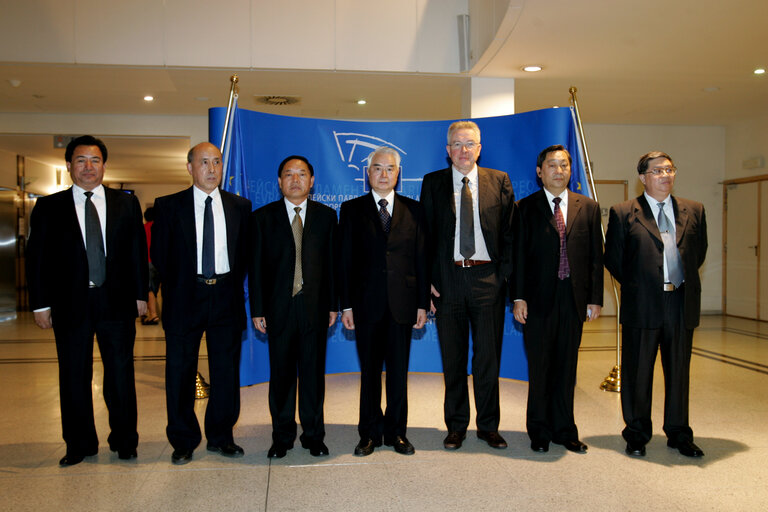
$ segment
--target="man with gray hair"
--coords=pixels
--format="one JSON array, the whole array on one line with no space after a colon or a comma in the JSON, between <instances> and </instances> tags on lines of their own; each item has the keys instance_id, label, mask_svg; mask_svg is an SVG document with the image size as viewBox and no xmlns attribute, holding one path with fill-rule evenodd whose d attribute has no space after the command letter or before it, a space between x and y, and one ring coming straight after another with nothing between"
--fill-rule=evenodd
<instances>
[{"instance_id":1,"label":"man with gray hair","mask_svg":"<svg viewBox=\"0 0 768 512\"><path fill-rule=\"evenodd\" d=\"M370 193L342 203L340 215L339 284L343 326L355 332L361 372L360 409L358 429L360 440L354 450L356 456L369 456L382 443L405 455L413 454L415 450L406 437L407 411L407 377L412 329L424 327L429 300L429 285L426 262L426 224L418 201L394 193L401 167L399 153L391 147L380 147L369 155L367 171ZM386 362L386 413L381 413L381 371Z\"/></svg>"},{"instance_id":2,"label":"man with gray hair","mask_svg":"<svg viewBox=\"0 0 768 512\"><path fill-rule=\"evenodd\" d=\"M512 271L514 193L508 174L501 171L479 167L475 164L481 152L480 130L473 121L457 121L448 128L446 149L453 166L427 174L423 179L421 197L430 236L432 300L440 343L445 383L444 413L448 434L444 441L444 448L454 450L460 448L465 437L470 415L467 376L469 333L471 328L473 343L472 371L477 418L477 436L494 448L506 448L507 444L498 432L500 417L498 376L503 331L506 282Z\"/></svg>"}]
</instances>

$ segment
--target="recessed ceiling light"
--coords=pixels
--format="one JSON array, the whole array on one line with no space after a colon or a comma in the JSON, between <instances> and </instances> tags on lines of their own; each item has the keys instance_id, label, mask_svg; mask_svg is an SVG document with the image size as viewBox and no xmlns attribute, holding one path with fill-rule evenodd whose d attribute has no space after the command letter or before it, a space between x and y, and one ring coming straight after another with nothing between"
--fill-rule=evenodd
<instances>
[{"instance_id":1,"label":"recessed ceiling light","mask_svg":"<svg viewBox=\"0 0 768 512\"><path fill-rule=\"evenodd\" d=\"M758 68L754 70L754 74L759 75L765 74L766 70L763 68Z\"/></svg>"},{"instance_id":2,"label":"recessed ceiling light","mask_svg":"<svg viewBox=\"0 0 768 512\"><path fill-rule=\"evenodd\" d=\"M209 101L209 97L200 96L195 98L198 101L204 102Z\"/></svg>"},{"instance_id":3,"label":"recessed ceiling light","mask_svg":"<svg viewBox=\"0 0 768 512\"><path fill-rule=\"evenodd\" d=\"M357 100L357 102L358 105L363 105L367 104L367 101L364 99L361 99Z\"/></svg>"},{"instance_id":4,"label":"recessed ceiling light","mask_svg":"<svg viewBox=\"0 0 768 512\"><path fill-rule=\"evenodd\" d=\"M154 97L151 95L147 95L143 98L145 102L150 102L154 100Z\"/></svg>"},{"instance_id":5,"label":"recessed ceiling light","mask_svg":"<svg viewBox=\"0 0 768 512\"><path fill-rule=\"evenodd\" d=\"M522 70L528 72L538 72L542 70L542 66L536 65L529 65L523 67Z\"/></svg>"},{"instance_id":6,"label":"recessed ceiling light","mask_svg":"<svg viewBox=\"0 0 768 512\"><path fill-rule=\"evenodd\" d=\"M717 92L721 89L719 87L715 86L709 86L702 89L704 92L711 93Z\"/></svg>"}]
</instances>

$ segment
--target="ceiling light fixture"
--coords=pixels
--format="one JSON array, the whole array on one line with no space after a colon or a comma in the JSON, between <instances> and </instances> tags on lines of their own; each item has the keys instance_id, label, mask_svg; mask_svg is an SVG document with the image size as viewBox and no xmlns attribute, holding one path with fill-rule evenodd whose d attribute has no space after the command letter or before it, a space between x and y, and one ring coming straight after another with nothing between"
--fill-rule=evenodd
<instances>
[{"instance_id":1,"label":"ceiling light fixture","mask_svg":"<svg viewBox=\"0 0 768 512\"><path fill-rule=\"evenodd\" d=\"M367 101L364 99L361 99L357 100L357 102L358 105L363 105L367 104Z\"/></svg>"},{"instance_id":2,"label":"ceiling light fixture","mask_svg":"<svg viewBox=\"0 0 768 512\"><path fill-rule=\"evenodd\" d=\"M155 98L151 95L147 95L142 99L147 102L152 102L154 99Z\"/></svg>"},{"instance_id":3,"label":"ceiling light fixture","mask_svg":"<svg viewBox=\"0 0 768 512\"><path fill-rule=\"evenodd\" d=\"M754 70L754 74L759 75L765 74L766 70L763 68L758 68Z\"/></svg>"},{"instance_id":4,"label":"ceiling light fixture","mask_svg":"<svg viewBox=\"0 0 768 512\"><path fill-rule=\"evenodd\" d=\"M537 72L541 71L544 67L537 65L527 65L522 68L523 71L530 72Z\"/></svg>"}]
</instances>

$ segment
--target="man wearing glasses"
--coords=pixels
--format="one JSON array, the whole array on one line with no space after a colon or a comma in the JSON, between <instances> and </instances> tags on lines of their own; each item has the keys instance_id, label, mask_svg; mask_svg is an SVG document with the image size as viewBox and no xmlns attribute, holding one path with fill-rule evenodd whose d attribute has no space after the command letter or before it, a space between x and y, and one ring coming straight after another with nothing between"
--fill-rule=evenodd
<instances>
[{"instance_id":1,"label":"man wearing glasses","mask_svg":"<svg viewBox=\"0 0 768 512\"><path fill-rule=\"evenodd\" d=\"M448 451L460 448L465 437L470 417L467 371L470 328L473 342L472 372L476 412L477 437L493 448L502 449L508 445L498 432L500 417L498 376L503 332L506 283L512 272L513 215L515 210L513 189L507 172L476 166L481 151L480 131L476 123L469 121L456 121L448 129L446 149L452 163L451 167L427 174L422 182L421 199L428 225L432 291L432 310L436 315L436 323L441 350L445 384L444 416L448 432L443 444Z\"/></svg>"},{"instance_id":2,"label":"man wearing glasses","mask_svg":"<svg viewBox=\"0 0 768 512\"><path fill-rule=\"evenodd\" d=\"M621 285L621 317L623 341L622 360L622 410L626 426L622 434L627 443L626 452L632 456L645 456L645 447L652 435L651 400L656 352L660 350L665 383L664 431L667 436L667 445L687 457L702 457L704 452L694 443L688 416L690 362L692 346L693 329L699 324L701 291L699 269L705 258L707 247L707 233L705 212L702 203L671 196L677 170L670 156L656 150L641 157L637 169L645 190L644 194L635 199L611 207L605 250L605 266Z\"/></svg>"}]
</instances>

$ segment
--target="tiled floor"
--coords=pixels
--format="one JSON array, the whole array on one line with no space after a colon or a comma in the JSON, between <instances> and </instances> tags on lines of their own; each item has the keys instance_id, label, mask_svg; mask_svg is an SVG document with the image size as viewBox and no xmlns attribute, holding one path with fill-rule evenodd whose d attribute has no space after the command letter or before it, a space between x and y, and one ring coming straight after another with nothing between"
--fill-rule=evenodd
<instances>
[{"instance_id":1,"label":"tiled floor","mask_svg":"<svg viewBox=\"0 0 768 512\"><path fill-rule=\"evenodd\" d=\"M297 445L284 459L271 461L265 457L271 438L265 384L242 389L242 413L234 436L247 452L243 459L228 460L199 448L192 463L179 467L170 464L170 448L165 438L164 347L161 327L137 327L136 360L140 441L137 460L122 462L106 448L107 424L100 383L100 364L95 365L94 394L98 429L102 442L99 454L74 467L60 468L56 462L66 451L60 435L56 358L51 333L38 330L24 313L17 320L0 324L0 510L123 511L185 510L326 511L573 510L764 510L768 499L768 324L717 316L705 317L695 336L692 367L691 418L697 442L707 454L700 460L687 459L666 447L660 424L663 392L660 365L657 369L654 409L655 435L643 460L625 456L618 394L602 392L597 387L615 363L615 320L609 318L587 325L580 355L576 416L582 438L590 447L587 455L576 455L554 445L546 455L530 451L524 425L527 383L502 379L502 433L510 444L508 450L494 450L476 439L472 430L461 450L447 453L441 446L445 433L442 421L442 375L411 374L409 435L417 454L405 458L384 447L367 458L355 458L358 374L328 375L327 380L326 418L330 456L316 460ZM198 401L199 414L206 402Z\"/></svg>"}]
</instances>

